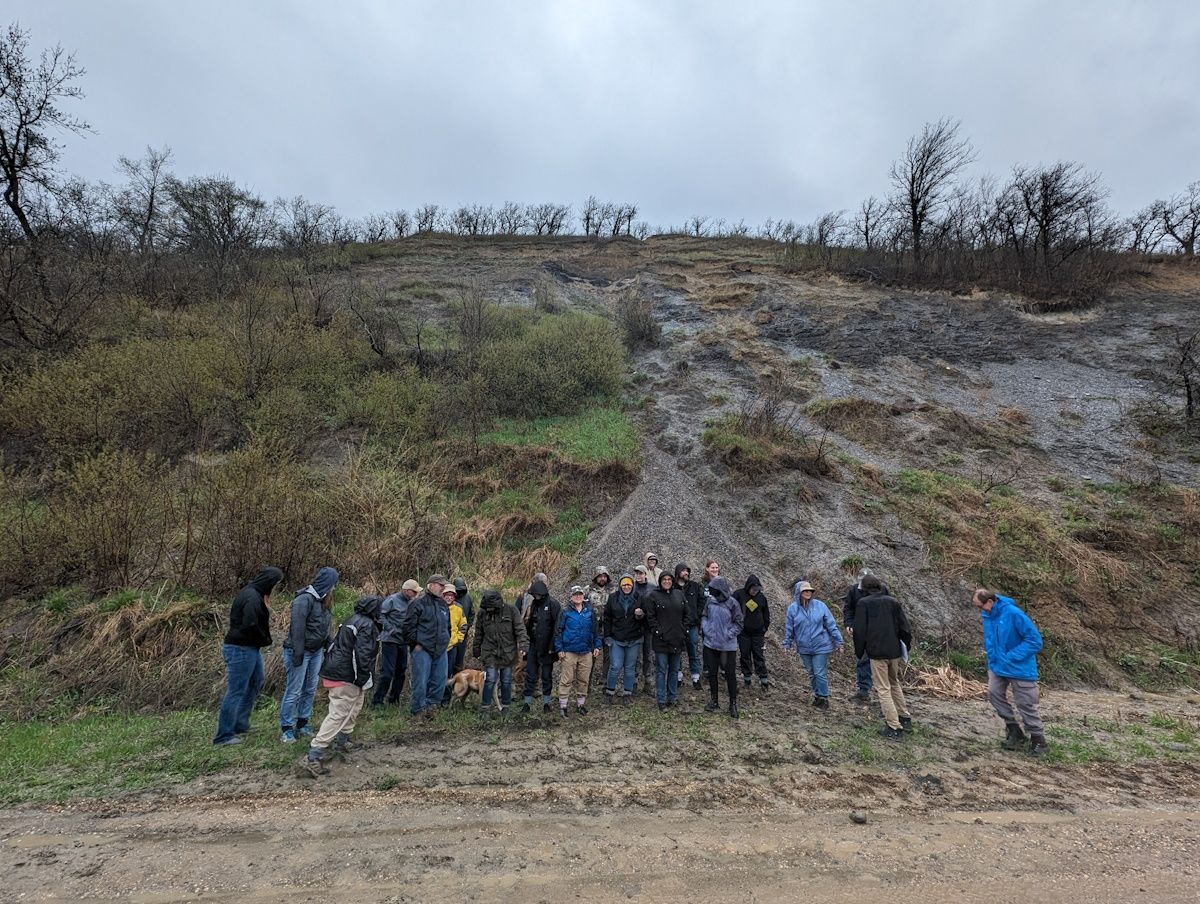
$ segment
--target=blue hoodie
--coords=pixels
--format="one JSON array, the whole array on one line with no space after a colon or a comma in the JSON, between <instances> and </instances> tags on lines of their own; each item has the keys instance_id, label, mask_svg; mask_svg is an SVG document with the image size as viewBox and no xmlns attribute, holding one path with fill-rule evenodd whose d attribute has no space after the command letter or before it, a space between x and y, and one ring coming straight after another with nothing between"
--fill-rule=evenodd
<instances>
[{"instance_id":1,"label":"blue hoodie","mask_svg":"<svg viewBox=\"0 0 1200 904\"><path fill-rule=\"evenodd\" d=\"M1010 598L998 595L990 611L981 611L985 651L989 670L1001 677L1018 680L1038 681L1036 654L1044 647L1040 633L1030 618Z\"/></svg>"},{"instance_id":2,"label":"blue hoodie","mask_svg":"<svg viewBox=\"0 0 1200 904\"><path fill-rule=\"evenodd\" d=\"M797 653L807 655L828 654L838 647L842 647L844 642L835 620L826 603L813 597L806 606L801 602L799 588L803 582L796 582L793 600L787 611L783 646L785 650L795 648Z\"/></svg>"}]
</instances>

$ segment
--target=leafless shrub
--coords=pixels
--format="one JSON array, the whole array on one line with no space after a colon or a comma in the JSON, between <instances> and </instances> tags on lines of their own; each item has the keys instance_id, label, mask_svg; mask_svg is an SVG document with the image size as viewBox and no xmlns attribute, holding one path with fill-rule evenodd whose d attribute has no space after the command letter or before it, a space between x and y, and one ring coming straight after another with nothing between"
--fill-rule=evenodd
<instances>
[{"instance_id":1,"label":"leafless shrub","mask_svg":"<svg viewBox=\"0 0 1200 904\"><path fill-rule=\"evenodd\" d=\"M653 299L644 295L639 285L623 291L614 304L617 320L624 332L626 345L631 349L642 347L657 347L661 340L662 327L653 314Z\"/></svg>"}]
</instances>

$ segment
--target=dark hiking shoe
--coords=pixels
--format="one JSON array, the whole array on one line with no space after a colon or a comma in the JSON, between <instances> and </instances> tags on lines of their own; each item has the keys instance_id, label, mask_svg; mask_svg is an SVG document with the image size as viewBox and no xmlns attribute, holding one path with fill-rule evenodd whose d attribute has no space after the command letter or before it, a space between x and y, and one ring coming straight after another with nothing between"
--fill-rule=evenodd
<instances>
[{"instance_id":1,"label":"dark hiking shoe","mask_svg":"<svg viewBox=\"0 0 1200 904\"><path fill-rule=\"evenodd\" d=\"M829 707L829 699L826 697L816 697L813 702L813 706L818 709L827 710Z\"/></svg>"},{"instance_id":2,"label":"dark hiking shoe","mask_svg":"<svg viewBox=\"0 0 1200 904\"><path fill-rule=\"evenodd\" d=\"M526 702L522 704L520 712L524 715L528 715L530 712L530 703Z\"/></svg>"},{"instance_id":3,"label":"dark hiking shoe","mask_svg":"<svg viewBox=\"0 0 1200 904\"><path fill-rule=\"evenodd\" d=\"M578 704L576 708L577 714L582 715L588 715L588 710L585 704Z\"/></svg>"},{"instance_id":4,"label":"dark hiking shoe","mask_svg":"<svg viewBox=\"0 0 1200 904\"><path fill-rule=\"evenodd\" d=\"M567 719L569 715L567 707L560 707L560 715L562 719Z\"/></svg>"},{"instance_id":5,"label":"dark hiking shoe","mask_svg":"<svg viewBox=\"0 0 1200 904\"><path fill-rule=\"evenodd\" d=\"M705 706L704 708L706 712L715 712L719 708L719 704L717 698L712 698Z\"/></svg>"},{"instance_id":6,"label":"dark hiking shoe","mask_svg":"<svg viewBox=\"0 0 1200 904\"><path fill-rule=\"evenodd\" d=\"M1026 744L1028 740L1019 724L1014 722L1008 722L1006 725L1006 737L1001 743L1003 750L1015 751L1023 748Z\"/></svg>"},{"instance_id":7,"label":"dark hiking shoe","mask_svg":"<svg viewBox=\"0 0 1200 904\"><path fill-rule=\"evenodd\" d=\"M333 739L332 746L336 751L347 752L351 752L360 749L361 745L351 740L350 736L343 734L339 734Z\"/></svg>"},{"instance_id":8,"label":"dark hiking shoe","mask_svg":"<svg viewBox=\"0 0 1200 904\"><path fill-rule=\"evenodd\" d=\"M1045 755L1048 751L1048 745L1044 735L1038 734L1034 734L1030 736L1030 747L1029 752L1031 756L1039 758Z\"/></svg>"},{"instance_id":9,"label":"dark hiking shoe","mask_svg":"<svg viewBox=\"0 0 1200 904\"><path fill-rule=\"evenodd\" d=\"M901 729L895 729L885 725L880 731L880 735L886 739L896 741L903 740L904 734Z\"/></svg>"},{"instance_id":10,"label":"dark hiking shoe","mask_svg":"<svg viewBox=\"0 0 1200 904\"><path fill-rule=\"evenodd\" d=\"M615 696L614 694L606 692L604 696L604 701L606 705L613 705Z\"/></svg>"},{"instance_id":11,"label":"dark hiking shoe","mask_svg":"<svg viewBox=\"0 0 1200 904\"><path fill-rule=\"evenodd\" d=\"M241 744L244 740L242 736L235 735L226 739L212 742L216 746L227 746Z\"/></svg>"},{"instance_id":12,"label":"dark hiking shoe","mask_svg":"<svg viewBox=\"0 0 1200 904\"><path fill-rule=\"evenodd\" d=\"M664 711L667 709L667 705L665 702L661 702L656 705L660 711Z\"/></svg>"},{"instance_id":13,"label":"dark hiking shoe","mask_svg":"<svg viewBox=\"0 0 1200 904\"><path fill-rule=\"evenodd\" d=\"M320 759L314 759L306 755L299 760L295 767L296 774L300 777L316 778L322 775L327 774L329 770L324 765Z\"/></svg>"},{"instance_id":14,"label":"dark hiking shoe","mask_svg":"<svg viewBox=\"0 0 1200 904\"><path fill-rule=\"evenodd\" d=\"M870 693L856 692L848 698L850 702L866 705L870 703Z\"/></svg>"},{"instance_id":15,"label":"dark hiking shoe","mask_svg":"<svg viewBox=\"0 0 1200 904\"><path fill-rule=\"evenodd\" d=\"M633 697L629 694L625 694L621 699L622 705L627 707L633 705Z\"/></svg>"},{"instance_id":16,"label":"dark hiking shoe","mask_svg":"<svg viewBox=\"0 0 1200 904\"><path fill-rule=\"evenodd\" d=\"M701 681L699 677L692 677L692 686L694 690L699 690L701 686Z\"/></svg>"},{"instance_id":17,"label":"dark hiking shoe","mask_svg":"<svg viewBox=\"0 0 1200 904\"><path fill-rule=\"evenodd\" d=\"M674 707L677 703L677 699L669 699L666 703L666 707Z\"/></svg>"},{"instance_id":18,"label":"dark hiking shoe","mask_svg":"<svg viewBox=\"0 0 1200 904\"><path fill-rule=\"evenodd\" d=\"M732 719L737 720L740 718L738 706L736 702L732 702L729 707L729 714Z\"/></svg>"},{"instance_id":19,"label":"dark hiking shoe","mask_svg":"<svg viewBox=\"0 0 1200 904\"><path fill-rule=\"evenodd\" d=\"M749 676L743 676L744 687L750 687L752 683L752 678Z\"/></svg>"},{"instance_id":20,"label":"dark hiking shoe","mask_svg":"<svg viewBox=\"0 0 1200 904\"><path fill-rule=\"evenodd\" d=\"M899 719L902 730L911 732L913 724L911 717L907 716L901 716Z\"/></svg>"},{"instance_id":21,"label":"dark hiking shoe","mask_svg":"<svg viewBox=\"0 0 1200 904\"><path fill-rule=\"evenodd\" d=\"M543 704L543 713L548 715L551 711L551 705L548 701Z\"/></svg>"}]
</instances>

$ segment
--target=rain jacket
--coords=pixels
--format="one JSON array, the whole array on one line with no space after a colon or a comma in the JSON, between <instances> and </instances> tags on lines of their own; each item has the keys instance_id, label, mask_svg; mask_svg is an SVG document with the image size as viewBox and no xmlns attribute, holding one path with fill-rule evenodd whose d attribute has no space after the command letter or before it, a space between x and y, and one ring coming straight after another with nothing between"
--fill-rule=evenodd
<instances>
[{"instance_id":1,"label":"rain jacket","mask_svg":"<svg viewBox=\"0 0 1200 904\"><path fill-rule=\"evenodd\" d=\"M519 630L520 618L513 606L504 603L498 590L486 590L482 597L473 642L473 655L486 667L506 668L513 666L517 658L519 647Z\"/></svg>"},{"instance_id":2,"label":"rain jacket","mask_svg":"<svg viewBox=\"0 0 1200 904\"><path fill-rule=\"evenodd\" d=\"M640 618L635 615L635 610L641 606L641 601L635 592L625 594L620 591L618 581L618 589L609 595L603 613L603 636L618 642L625 643L641 640L645 632L646 619L644 615ZM632 575L623 575L628 578L632 579Z\"/></svg>"},{"instance_id":3,"label":"rain jacket","mask_svg":"<svg viewBox=\"0 0 1200 904\"><path fill-rule=\"evenodd\" d=\"M419 645L431 655L439 655L435 652L448 650L450 636L450 614L448 606L440 596L435 596L427 590L410 602L405 617L403 633L404 642L411 648Z\"/></svg>"},{"instance_id":4,"label":"rain jacket","mask_svg":"<svg viewBox=\"0 0 1200 904\"><path fill-rule=\"evenodd\" d=\"M332 611L323 605L321 600L331 593L339 579L338 572L331 567L323 567L318 570L313 582L298 593L291 603L291 619L288 635L283 648L290 654L291 664L295 667L302 664L304 654L322 650L328 645L332 623Z\"/></svg>"},{"instance_id":5,"label":"rain jacket","mask_svg":"<svg viewBox=\"0 0 1200 904\"><path fill-rule=\"evenodd\" d=\"M865 654L871 659L901 659L903 654L901 644L911 649L912 641L910 626L899 601L885 593L880 592L873 595L861 598L858 602L854 627L854 641L856 658L861 658Z\"/></svg>"},{"instance_id":6,"label":"rain jacket","mask_svg":"<svg viewBox=\"0 0 1200 904\"><path fill-rule=\"evenodd\" d=\"M784 650L795 649L797 653L806 655L827 654L844 644L843 638L834 618L826 603L814 597L806 605L801 601L799 588L802 582L797 582L793 599L787 611L783 644Z\"/></svg>"},{"instance_id":7,"label":"rain jacket","mask_svg":"<svg viewBox=\"0 0 1200 904\"><path fill-rule=\"evenodd\" d=\"M1033 681L1038 680L1036 655L1043 647L1042 636L1028 615L1018 607L1013 599L998 594L990 612L981 612L986 657L989 670L1001 677L1018 680Z\"/></svg>"},{"instance_id":8,"label":"rain jacket","mask_svg":"<svg viewBox=\"0 0 1200 904\"><path fill-rule=\"evenodd\" d=\"M451 649L465 640L467 623L462 609L457 601L448 605L449 617L449 637L447 649Z\"/></svg>"},{"instance_id":9,"label":"rain jacket","mask_svg":"<svg viewBox=\"0 0 1200 904\"><path fill-rule=\"evenodd\" d=\"M680 563L675 566L674 573L676 586L684 596L687 609L686 628L699 627L704 609L704 587L698 582L690 578L685 582L680 575L685 569L690 573L690 568L684 563Z\"/></svg>"},{"instance_id":10,"label":"rain jacket","mask_svg":"<svg viewBox=\"0 0 1200 904\"><path fill-rule=\"evenodd\" d=\"M765 636L770 626L770 612L768 602L762 590L761 581L752 573L747 579L742 589L734 593L734 597L743 608L743 623L742 634L752 637ZM757 586L759 591L751 596L751 588Z\"/></svg>"},{"instance_id":11,"label":"rain jacket","mask_svg":"<svg viewBox=\"0 0 1200 904\"><path fill-rule=\"evenodd\" d=\"M685 597L681 591L673 586L669 591L662 586L662 580L666 573L659 577L659 587L644 597L646 617L650 627L651 643L655 653L679 653L685 648L687 641L687 609Z\"/></svg>"},{"instance_id":12,"label":"rain jacket","mask_svg":"<svg viewBox=\"0 0 1200 904\"><path fill-rule=\"evenodd\" d=\"M380 643L403 643L403 629L405 617L410 603L410 599L402 592L389 595L383 599L381 606L381 620L383 627L380 637Z\"/></svg>"},{"instance_id":13,"label":"rain jacket","mask_svg":"<svg viewBox=\"0 0 1200 904\"><path fill-rule=\"evenodd\" d=\"M378 649L379 621L382 601L378 596L368 596L356 601L354 614L341 625L322 664L320 676L329 681L350 683L362 688L372 680L373 670Z\"/></svg>"},{"instance_id":14,"label":"rain jacket","mask_svg":"<svg viewBox=\"0 0 1200 904\"><path fill-rule=\"evenodd\" d=\"M589 604L585 601L581 609L577 612L572 604L562 608L556 621L554 639L554 651L561 653L587 653L601 648L602 642L597 616Z\"/></svg>"},{"instance_id":15,"label":"rain jacket","mask_svg":"<svg viewBox=\"0 0 1200 904\"><path fill-rule=\"evenodd\" d=\"M453 583L456 590L458 603L465 619L465 627L464 632L469 631L474 623L476 616L476 609L474 601L469 592L467 584L462 578L455 578Z\"/></svg>"},{"instance_id":16,"label":"rain jacket","mask_svg":"<svg viewBox=\"0 0 1200 904\"><path fill-rule=\"evenodd\" d=\"M527 605L523 617L530 648L539 658L547 656L552 651L555 630L558 618L562 608L559 602L550 596L546 584L538 579L531 584L529 592L531 599Z\"/></svg>"},{"instance_id":17,"label":"rain jacket","mask_svg":"<svg viewBox=\"0 0 1200 904\"><path fill-rule=\"evenodd\" d=\"M282 571L274 567L267 567L260 571L236 596L231 607L228 630L224 638L224 644L257 648L269 647L272 642L269 627L270 613L264 600L284 577Z\"/></svg>"},{"instance_id":18,"label":"rain jacket","mask_svg":"<svg viewBox=\"0 0 1200 904\"><path fill-rule=\"evenodd\" d=\"M704 646L719 651L735 651L739 650L738 637L742 629L743 619L742 608L729 592L728 582L722 576L711 580L708 586L704 613L701 626L704 638Z\"/></svg>"}]
</instances>

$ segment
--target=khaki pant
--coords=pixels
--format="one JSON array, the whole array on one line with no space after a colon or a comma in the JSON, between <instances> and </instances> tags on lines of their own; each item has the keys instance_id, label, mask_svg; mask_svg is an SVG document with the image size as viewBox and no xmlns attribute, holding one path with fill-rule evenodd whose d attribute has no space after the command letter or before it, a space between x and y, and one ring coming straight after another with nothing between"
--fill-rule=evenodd
<instances>
[{"instance_id":1,"label":"khaki pant","mask_svg":"<svg viewBox=\"0 0 1200 904\"><path fill-rule=\"evenodd\" d=\"M572 694L572 688L577 699L585 699L588 692L593 660L592 652L582 653L572 653L568 652L562 654L560 661L559 690L560 702L565 703Z\"/></svg>"},{"instance_id":2,"label":"khaki pant","mask_svg":"<svg viewBox=\"0 0 1200 904\"><path fill-rule=\"evenodd\" d=\"M996 713L1007 723L1016 723L1018 712L1026 733L1040 735L1044 734L1044 727L1040 713L1038 682L1008 678L1000 676L988 670L988 698ZM1016 705L1016 714L1007 699L1007 690L1012 689L1013 700Z\"/></svg>"},{"instance_id":3,"label":"khaki pant","mask_svg":"<svg viewBox=\"0 0 1200 904\"><path fill-rule=\"evenodd\" d=\"M903 659L871 659L871 671L874 687L878 695L883 717L888 727L898 730L901 728L900 717L910 717L900 682L900 671L903 665Z\"/></svg>"},{"instance_id":4,"label":"khaki pant","mask_svg":"<svg viewBox=\"0 0 1200 904\"><path fill-rule=\"evenodd\" d=\"M357 716L361 710L365 699L365 691L351 683L329 688L329 710L311 744L315 748L327 749L338 734L343 733L348 735L353 732Z\"/></svg>"}]
</instances>

